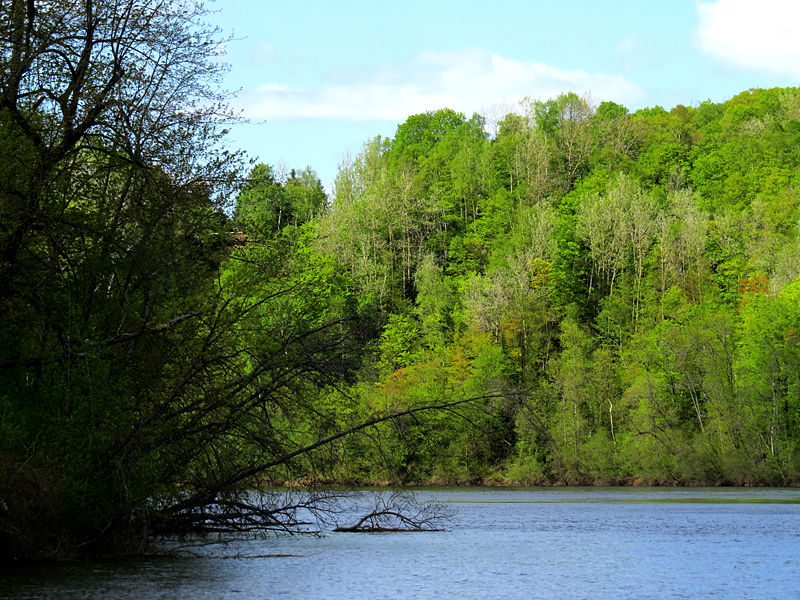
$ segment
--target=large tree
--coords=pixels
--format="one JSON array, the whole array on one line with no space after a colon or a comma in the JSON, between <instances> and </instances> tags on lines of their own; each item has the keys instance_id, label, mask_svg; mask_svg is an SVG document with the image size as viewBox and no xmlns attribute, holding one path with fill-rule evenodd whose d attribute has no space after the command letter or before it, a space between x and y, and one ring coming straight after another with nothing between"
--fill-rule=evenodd
<instances>
[{"instance_id":1,"label":"large tree","mask_svg":"<svg viewBox=\"0 0 800 600\"><path fill-rule=\"evenodd\" d=\"M156 534L290 529L298 525L297 511L325 509L327 499L313 494L300 499L252 492L252 487L325 472L339 460L336 448L344 437L395 417L349 410L344 418L325 402L325 390L350 377L372 327L370 318L354 318L355 303L339 264L312 251L302 224L326 208L327 199L313 171L294 173L275 190L290 211L242 225L249 243L227 231L226 201L239 174L239 158L221 149L225 123L231 118L219 88L221 43L216 31L203 25L204 8L191 0L78 0L36 4L11 0L0 19L0 184L0 557L61 558L85 552L138 551ZM246 185L252 215L275 215L271 195L250 192L276 183L257 177ZM289 219L297 228L283 245L269 241Z\"/></svg>"},{"instance_id":2,"label":"large tree","mask_svg":"<svg viewBox=\"0 0 800 600\"><path fill-rule=\"evenodd\" d=\"M200 333L209 340L207 315L215 314L211 277L224 253L222 198L235 173L236 157L218 150L228 113L217 85L224 68L216 60L223 41L203 23L204 9L194 2L158 2L150 0L58 0L48 3L4 1L0 23L0 255L0 457L0 496L4 500L0 531L4 550L31 555L63 554L98 543L107 547L122 539L122 523L143 523L133 516L158 479L157 440L166 434L164 418L209 371L208 357L189 356Z\"/></svg>"}]
</instances>

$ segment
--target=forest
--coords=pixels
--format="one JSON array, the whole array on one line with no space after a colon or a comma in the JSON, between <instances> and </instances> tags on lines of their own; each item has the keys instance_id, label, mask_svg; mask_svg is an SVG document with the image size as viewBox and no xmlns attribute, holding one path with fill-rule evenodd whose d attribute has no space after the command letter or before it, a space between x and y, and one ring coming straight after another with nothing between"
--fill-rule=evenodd
<instances>
[{"instance_id":1,"label":"forest","mask_svg":"<svg viewBox=\"0 0 800 600\"><path fill-rule=\"evenodd\" d=\"M238 197L234 223L255 240L293 241L295 252L310 250L340 266L344 278L328 305L354 297L360 311L378 318L353 384L324 394L329 404L354 402L359 411L387 411L491 394L492 400L443 412L424 423L386 424L377 450L359 447L360 462L346 461L344 474L356 480L451 484L641 484L786 485L798 482L800 259L797 188L800 160L800 89L747 90L725 102L630 111L617 104L568 93L546 101L526 99L492 124L482 115L465 116L446 109L410 117L391 139L369 139L362 152L341 162L329 208L275 233L255 220L274 223L279 189L302 216L305 204L290 200L294 178L258 183L256 175Z\"/></svg>"},{"instance_id":2,"label":"forest","mask_svg":"<svg viewBox=\"0 0 800 600\"><path fill-rule=\"evenodd\" d=\"M64 559L81 554L142 551L154 537L191 533L292 530L302 511L327 511L345 485L794 485L800 482L800 88L747 90L723 102L636 110L576 93L531 100L470 117L446 108L409 117L390 139L375 137L341 161L333 190L325 191L313 168L248 163L242 150L225 149L226 129L235 119L220 88L224 44L201 5L143 0L34 3L10 0L0 26L0 558Z\"/></svg>"}]
</instances>

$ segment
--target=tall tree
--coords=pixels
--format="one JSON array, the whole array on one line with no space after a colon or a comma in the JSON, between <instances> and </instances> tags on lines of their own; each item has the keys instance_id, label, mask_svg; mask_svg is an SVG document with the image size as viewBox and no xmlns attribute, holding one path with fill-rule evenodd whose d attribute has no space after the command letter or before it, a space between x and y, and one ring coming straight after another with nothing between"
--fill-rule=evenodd
<instances>
[{"instance_id":1,"label":"tall tree","mask_svg":"<svg viewBox=\"0 0 800 600\"><path fill-rule=\"evenodd\" d=\"M579 96L571 92L546 101L536 101L532 102L534 117L537 125L554 143L557 149L557 155L562 164L566 190L572 189L577 179L585 173L592 147L591 121L595 111L595 106L590 95Z\"/></svg>"}]
</instances>

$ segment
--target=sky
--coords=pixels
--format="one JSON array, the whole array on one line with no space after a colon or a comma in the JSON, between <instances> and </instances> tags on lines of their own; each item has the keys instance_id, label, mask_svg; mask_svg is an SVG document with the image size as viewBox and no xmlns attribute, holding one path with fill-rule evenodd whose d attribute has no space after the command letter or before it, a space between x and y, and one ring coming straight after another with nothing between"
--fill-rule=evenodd
<instances>
[{"instance_id":1,"label":"sky","mask_svg":"<svg viewBox=\"0 0 800 600\"><path fill-rule=\"evenodd\" d=\"M391 137L409 115L447 107L471 116L475 111L490 116L526 97L544 100L565 92L590 93L596 103L611 100L632 109L655 106L695 105L708 99L720 103L749 88L800 86L800 0L721 0L702 2L687 0L638 0L480 1L403 0L391 3L361 0L296 0L279 3L256 0L216 0L209 4L209 22L231 37L224 60L231 66L223 85L237 94L230 104L249 121L232 126L228 145L246 150L258 162L297 168L313 167L329 192L345 153L356 154L367 140L379 135Z\"/></svg>"}]
</instances>

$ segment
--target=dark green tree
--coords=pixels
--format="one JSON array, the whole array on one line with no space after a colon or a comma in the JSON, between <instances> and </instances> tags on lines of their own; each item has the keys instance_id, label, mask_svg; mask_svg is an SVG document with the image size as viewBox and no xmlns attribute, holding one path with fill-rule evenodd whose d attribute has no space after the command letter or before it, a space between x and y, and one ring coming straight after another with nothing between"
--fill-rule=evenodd
<instances>
[{"instance_id":1,"label":"dark green tree","mask_svg":"<svg viewBox=\"0 0 800 600\"><path fill-rule=\"evenodd\" d=\"M427 152L436 145L448 134L453 132L466 121L463 114L445 108L437 111L432 111L410 116L403 124L399 125L392 144L392 154L398 157L404 153L410 153L415 156Z\"/></svg>"}]
</instances>

